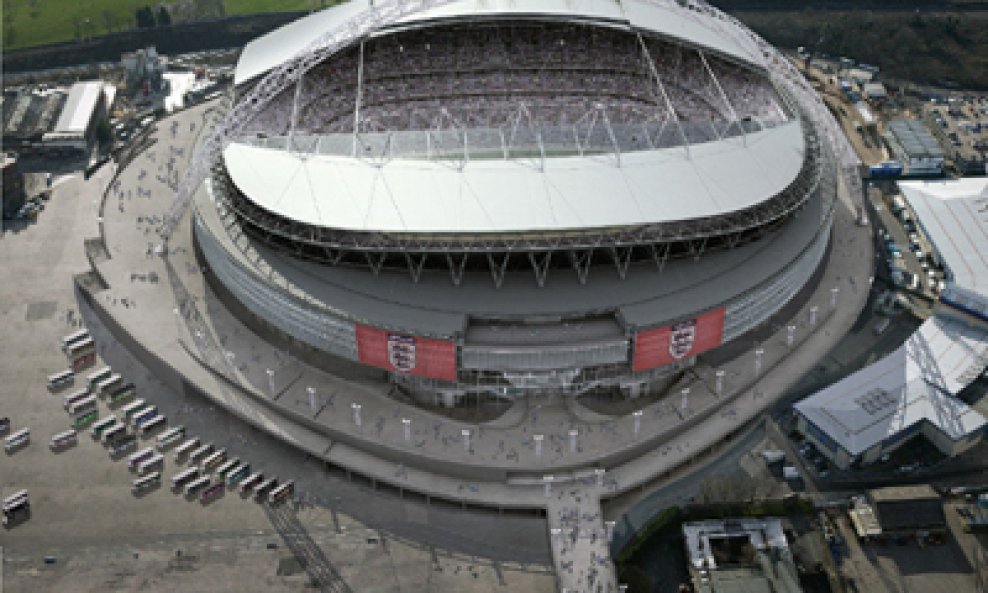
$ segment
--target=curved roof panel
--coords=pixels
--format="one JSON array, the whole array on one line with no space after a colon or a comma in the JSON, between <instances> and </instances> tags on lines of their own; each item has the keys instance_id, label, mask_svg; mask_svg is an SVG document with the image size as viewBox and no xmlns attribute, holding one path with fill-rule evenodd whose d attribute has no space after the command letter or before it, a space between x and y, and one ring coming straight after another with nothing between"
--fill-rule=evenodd
<instances>
[{"instance_id":1,"label":"curved roof panel","mask_svg":"<svg viewBox=\"0 0 988 593\"><path fill-rule=\"evenodd\" d=\"M799 121L791 122L740 137L690 146L689 154L682 147L615 155L556 157L541 162L524 159L474 160L464 163L396 158L383 164L357 158L303 154L233 142L223 155L231 178L243 193L260 206L283 217L316 226L367 232L454 233L513 233L636 226L721 215L749 208L777 195L793 182L801 170L806 150Z\"/></svg>"},{"instance_id":2,"label":"curved roof panel","mask_svg":"<svg viewBox=\"0 0 988 593\"><path fill-rule=\"evenodd\" d=\"M488 17L517 16L596 21L654 33L692 45L703 47L751 63L760 64L757 52L740 40L722 34L713 27L710 19L671 2L665 5L639 0L527 0L521 3L514 0L459 0L412 15L393 24L399 27L428 21L460 18L466 16ZM236 67L234 83L238 85L256 77L297 55L322 34L342 25L371 7L371 0L351 0L337 6L311 14L262 36L246 45Z\"/></svg>"}]
</instances>

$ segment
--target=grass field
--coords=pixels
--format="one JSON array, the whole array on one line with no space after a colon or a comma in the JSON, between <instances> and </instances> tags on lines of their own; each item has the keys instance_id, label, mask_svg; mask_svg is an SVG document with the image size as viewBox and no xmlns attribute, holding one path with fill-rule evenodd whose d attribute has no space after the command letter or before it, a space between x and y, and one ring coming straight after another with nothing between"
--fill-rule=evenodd
<instances>
[{"instance_id":1,"label":"grass field","mask_svg":"<svg viewBox=\"0 0 988 593\"><path fill-rule=\"evenodd\" d=\"M183 2L156 3L145 0L2 0L3 23L2 32L4 50L20 48L95 36L136 27L135 9L148 5L156 11L162 4L168 8L174 22L193 19L253 13L310 10L333 4L331 0L190 0Z\"/></svg>"}]
</instances>

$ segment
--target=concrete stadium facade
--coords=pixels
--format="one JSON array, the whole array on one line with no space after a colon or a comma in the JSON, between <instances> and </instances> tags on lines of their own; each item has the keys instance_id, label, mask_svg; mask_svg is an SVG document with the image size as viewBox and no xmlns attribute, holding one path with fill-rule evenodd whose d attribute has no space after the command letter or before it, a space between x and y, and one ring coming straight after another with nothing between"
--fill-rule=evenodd
<instances>
[{"instance_id":1,"label":"concrete stadium facade","mask_svg":"<svg viewBox=\"0 0 988 593\"><path fill-rule=\"evenodd\" d=\"M512 3L456 2L357 38L263 110L227 150L194 200L196 246L216 289L241 305L245 314L342 367L385 378L423 401L451 406L466 396L512 398L523 394L617 392L633 397L663 387L700 357L750 333L792 301L814 277L829 248L837 175L834 156L797 99L727 39L707 29L687 37L662 24L648 3L629 3L620 15L539 3L521 10ZM263 73L304 46L305 35L346 21L354 7L346 5L305 18L248 46L238 66L236 91L227 109L250 109L238 101ZM589 58L572 65L558 56L603 43L620 57L612 64ZM322 111L320 89L351 89L348 101ZM411 68L419 60L442 60L443 69ZM442 78L451 81L441 95L431 91ZM600 89L568 81L599 81Z\"/></svg>"}]
</instances>

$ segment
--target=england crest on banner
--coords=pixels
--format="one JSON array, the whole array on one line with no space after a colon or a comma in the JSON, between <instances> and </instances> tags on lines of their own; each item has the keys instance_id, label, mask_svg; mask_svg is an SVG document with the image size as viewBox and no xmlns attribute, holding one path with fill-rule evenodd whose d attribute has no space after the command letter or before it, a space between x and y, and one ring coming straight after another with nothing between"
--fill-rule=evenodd
<instances>
[{"instance_id":1,"label":"england crest on banner","mask_svg":"<svg viewBox=\"0 0 988 593\"><path fill-rule=\"evenodd\" d=\"M670 332L669 353L673 359L679 360L687 356L692 349L696 338L696 327L697 323L695 319L690 320L677 323L670 326Z\"/></svg>"},{"instance_id":2,"label":"england crest on banner","mask_svg":"<svg viewBox=\"0 0 988 593\"><path fill-rule=\"evenodd\" d=\"M410 336L395 334L388 334L387 342L388 362L397 370L403 372L410 372L415 368L416 362L416 342L414 337Z\"/></svg>"}]
</instances>

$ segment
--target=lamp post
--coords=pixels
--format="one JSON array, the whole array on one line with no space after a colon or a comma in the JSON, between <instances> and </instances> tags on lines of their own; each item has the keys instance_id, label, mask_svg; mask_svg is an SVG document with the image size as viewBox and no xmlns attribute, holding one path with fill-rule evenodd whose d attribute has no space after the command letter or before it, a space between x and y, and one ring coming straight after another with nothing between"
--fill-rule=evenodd
<instances>
[{"instance_id":1,"label":"lamp post","mask_svg":"<svg viewBox=\"0 0 988 593\"><path fill-rule=\"evenodd\" d=\"M274 375L275 373L273 369L267 368L266 373L268 380L268 384L269 394L273 397L275 392Z\"/></svg>"},{"instance_id":2,"label":"lamp post","mask_svg":"<svg viewBox=\"0 0 988 593\"><path fill-rule=\"evenodd\" d=\"M817 320L817 315L819 307L814 305L809 308L809 323L811 327L815 327Z\"/></svg>"},{"instance_id":3,"label":"lamp post","mask_svg":"<svg viewBox=\"0 0 988 593\"><path fill-rule=\"evenodd\" d=\"M795 325L789 324L786 329L787 332L786 337L786 341L787 347L792 348L794 341Z\"/></svg>"},{"instance_id":4,"label":"lamp post","mask_svg":"<svg viewBox=\"0 0 988 593\"><path fill-rule=\"evenodd\" d=\"M604 484L604 477L606 470L603 468L595 468L594 472L596 477L596 485L598 488L602 488Z\"/></svg>"},{"instance_id":5,"label":"lamp post","mask_svg":"<svg viewBox=\"0 0 988 593\"><path fill-rule=\"evenodd\" d=\"M551 474L543 476L544 488L544 496L547 498L551 496L551 486L554 478Z\"/></svg>"},{"instance_id":6,"label":"lamp post","mask_svg":"<svg viewBox=\"0 0 988 593\"><path fill-rule=\"evenodd\" d=\"M570 429L568 432L570 453L576 453L577 449L577 439L579 432L577 429Z\"/></svg>"},{"instance_id":7,"label":"lamp post","mask_svg":"<svg viewBox=\"0 0 988 593\"><path fill-rule=\"evenodd\" d=\"M830 305L831 309L836 309L838 298L840 291L840 287L835 287L830 290Z\"/></svg>"},{"instance_id":8,"label":"lamp post","mask_svg":"<svg viewBox=\"0 0 988 593\"><path fill-rule=\"evenodd\" d=\"M690 391L690 387L686 387L681 390L681 411L684 416L688 409L688 402Z\"/></svg>"},{"instance_id":9,"label":"lamp post","mask_svg":"<svg viewBox=\"0 0 988 593\"><path fill-rule=\"evenodd\" d=\"M605 529L607 541L609 544L613 542L614 530L616 525L616 521L612 520L607 520L609 521L605 521Z\"/></svg>"},{"instance_id":10,"label":"lamp post","mask_svg":"<svg viewBox=\"0 0 988 593\"><path fill-rule=\"evenodd\" d=\"M533 436L535 451L535 455L537 459L541 458L542 450L542 445L544 438L544 434L535 434Z\"/></svg>"},{"instance_id":11,"label":"lamp post","mask_svg":"<svg viewBox=\"0 0 988 593\"><path fill-rule=\"evenodd\" d=\"M471 431L468 429L461 429L461 435L463 438L464 450L469 453L470 450L470 441Z\"/></svg>"},{"instance_id":12,"label":"lamp post","mask_svg":"<svg viewBox=\"0 0 988 593\"><path fill-rule=\"evenodd\" d=\"M352 403L351 406L353 410L353 417L355 426L359 428L361 427L361 415L360 413L362 405L357 403Z\"/></svg>"},{"instance_id":13,"label":"lamp post","mask_svg":"<svg viewBox=\"0 0 988 593\"><path fill-rule=\"evenodd\" d=\"M637 410L633 412L634 425L633 429L633 433L636 438L639 434L641 426L641 419L643 415L643 410Z\"/></svg>"},{"instance_id":14,"label":"lamp post","mask_svg":"<svg viewBox=\"0 0 988 593\"><path fill-rule=\"evenodd\" d=\"M724 379L726 372L720 369L715 372L715 391L717 396L721 396L723 392L724 384Z\"/></svg>"},{"instance_id":15,"label":"lamp post","mask_svg":"<svg viewBox=\"0 0 988 593\"><path fill-rule=\"evenodd\" d=\"M760 373L762 365L762 360L764 353L764 349L760 347L754 350L754 356L755 354L754 363L754 369L756 377L760 376Z\"/></svg>"},{"instance_id":16,"label":"lamp post","mask_svg":"<svg viewBox=\"0 0 988 593\"><path fill-rule=\"evenodd\" d=\"M306 389L308 396L310 411L315 411L316 407L316 391L314 387L309 386Z\"/></svg>"},{"instance_id":17,"label":"lamp post","mask_svg":"<svg viewBox=\"0 0 988 593\"><path fill-rule=\"evenodd\" d=\"M407 444L411 438L411 428L410 430L411 419L407 418L402 418L401 420L403 427L404 439Z\"/></svg>"}]
</instances>

